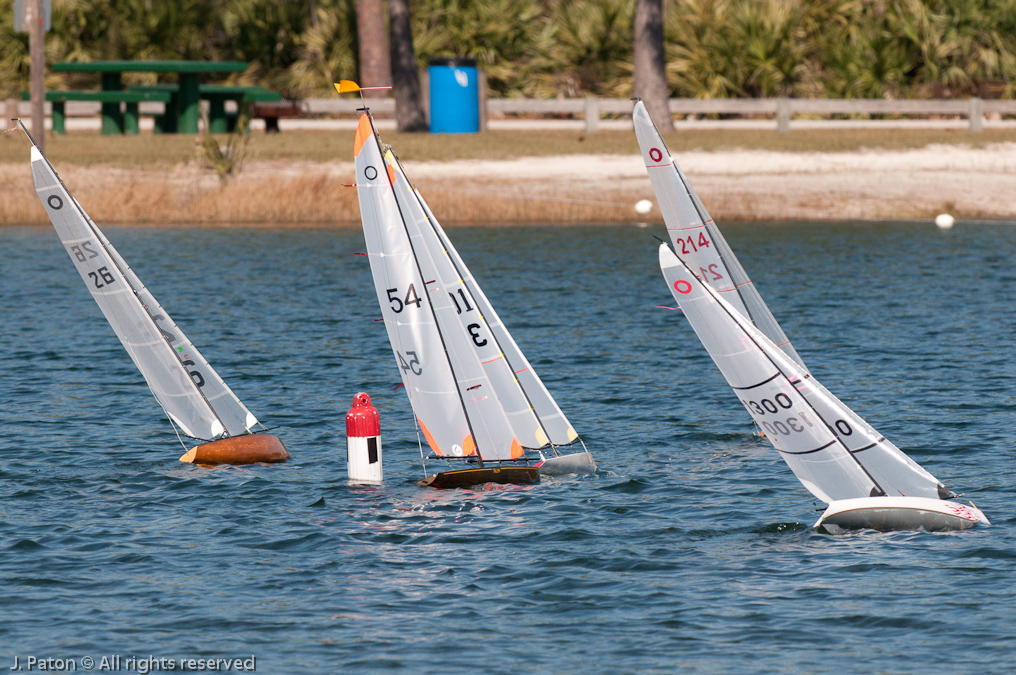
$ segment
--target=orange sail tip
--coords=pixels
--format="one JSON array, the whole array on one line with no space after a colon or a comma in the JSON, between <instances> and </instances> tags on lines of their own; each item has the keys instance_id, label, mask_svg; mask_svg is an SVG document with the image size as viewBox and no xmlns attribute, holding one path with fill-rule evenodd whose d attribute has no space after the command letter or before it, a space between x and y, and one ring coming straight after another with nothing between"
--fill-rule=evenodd
<instances>
[{"instance_id":1,"label":"orange sail tip","mask_svg":"<svg viewBox=\"0 0 1016 675\"><path fill-rule=\"evenodd\" d=\"M524 455L524 450L517 438L513 438L511 446L510 453L512 459L516 459Z\"/></svg>"},{"instance_id":2,"label":"orange sail tip","mask_svg":"<svg viewBox=\"0 0 1016 675\"><path fill-rule=\"evenodd\" d=\"M387 165L387 170L390 180L390 182L394 185L396 181L396 173L393 166L390 164Z\"/></svg>"},{"instance_id":3,"label":"orange sail tip","mask_svg":"<svg viewBox=\"0 0 1016 675\"><path fill-rule=\"evenodd\" d=\"M367 114L361 114L354 138L354 156L358 156L363 145L373 132L372 125L371 125Z\"/></svg>"},{"instance_id":4,"label":"orange sail tip","mask_svg":"<svg viewBox=\"0 0 1016 675\"><path fill-rule=\"evenodd\" d=\"M356 92L360 91L360 87L354 82L350 80L342 80L338 83L334 83L335 88L339 94L346 93Z\"/></svg>"},{"instance_id":5,"label":"orange sail tip","mask_svg":"<svg viewBox=\"0 0 1016 675\"><path fill-rule=\"evenodd\" d=\"M427 428L417 416L417 421L429 446L434 453L439 456L444 456L444 454Z\"/></svg>"}]
</instances>

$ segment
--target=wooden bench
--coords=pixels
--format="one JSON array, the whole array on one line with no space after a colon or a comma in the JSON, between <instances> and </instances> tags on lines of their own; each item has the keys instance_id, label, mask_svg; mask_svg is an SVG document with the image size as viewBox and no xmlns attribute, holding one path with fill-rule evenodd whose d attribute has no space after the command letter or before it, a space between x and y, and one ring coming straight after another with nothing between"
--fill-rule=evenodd
<instances>
[{"instance_id":1,"label":"wooden bench","mask_svg":"<svg viewBox=\"0 0 1016 675\"><path fill-rule=\"evenodd\" d=\"M167 93L155 91L146 92L136 91L97 91L54 90L45 92L45 100L52 102L52 133L63 135L66 133L65 121L66 117L65 106L66 101L90 101L108 104L103 106L102 129L103 134L116 133L139 134L139 119L138 105L142 102L161 102L168 105L172 97ZM30 100L30 92L24 91L21 96L22 100ZM125 104L125 112L121 113L119 109L120 102ZM116 104L115 114L109 104Z\"/></svg>"},{"instance_id":2,"label":"wooden bench","mask_svg":"<svg viewBox=\"0 0 1016 675\"><path fill-rule=\"evenodd\" d=\"M303 116L303 109L298 101L284 99L277 102L260 102L250 105L250 117L264 119L266 133L276 133L280 132L278 119L283 118L297 118Z\"/></svg>"}]
</instances>

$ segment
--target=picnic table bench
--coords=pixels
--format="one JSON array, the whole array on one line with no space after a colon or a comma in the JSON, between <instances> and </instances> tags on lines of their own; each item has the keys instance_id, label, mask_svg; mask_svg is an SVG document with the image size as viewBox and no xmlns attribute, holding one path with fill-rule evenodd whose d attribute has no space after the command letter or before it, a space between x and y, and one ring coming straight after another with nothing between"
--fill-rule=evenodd
<instances>
[{"instance_id":1,"label":"picnic table bench","mask_svg":"<svg viewBox=\"0 0 1016 675\"><path fill-rule=\"evenodd\" d=\"M135 91L98 91L52 90L45 93L45 100L50 101L52 105L52 129L53 133L62 135L66 133L65 122L66 118L65 105L66 101L86 101L99 102L105 105L115 105L119 114L119 103L125 103L126 111L123 115L122 127L125 134L139 134L139 103L151 101L168 104L172 98L169 93L154 91L149 92ZM104 114L103 119L103 133L111 133L106 130L109 124ZM22 100L30 100L30 92L26 91L21 94Z\"/></svg>"}]
</instances>

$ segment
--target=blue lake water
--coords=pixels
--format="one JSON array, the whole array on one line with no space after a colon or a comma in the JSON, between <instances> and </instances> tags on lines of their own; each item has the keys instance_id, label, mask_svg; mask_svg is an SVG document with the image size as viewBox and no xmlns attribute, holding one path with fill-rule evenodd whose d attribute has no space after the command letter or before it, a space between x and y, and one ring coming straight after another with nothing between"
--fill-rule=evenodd
<instances>
[{"instance_id":1,"label":"blue lake water","mask_svg":"<svg viewBox=\"0 0 1016 675\"><path fill-rule=\"evenodd\" d=\"M27 659L92 657L251 658L263 673L971 673L1016 672L1016 544L1014 435L1016 231L1011 225L963 224L946 233L927 223L725 225L727 238L817 379L942 481L982 509L994 525L965 532L820 535L810 529L821 508L753 426L680 312L655 308L674 304L657 266L657 227L451 229L459 251L600 464L596 475L551 479L534 486L444 491L424 489L416 432L379 313L359 230L106 228L108 237L247 406L284 439L294 458L284 466L204 469L177 462L184 449L80 280L51 228L0 229L0 670ZM346 482L344 418L356 391L368 391L381 414L386 481L380 487L350 486Z\"/></svg>"}]
</instances>

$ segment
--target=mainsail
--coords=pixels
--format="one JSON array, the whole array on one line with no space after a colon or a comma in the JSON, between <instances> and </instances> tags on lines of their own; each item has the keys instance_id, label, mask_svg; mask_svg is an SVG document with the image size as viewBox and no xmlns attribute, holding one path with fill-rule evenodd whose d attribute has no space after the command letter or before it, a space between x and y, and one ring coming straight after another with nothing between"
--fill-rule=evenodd
<instances>
[{"instance_id":1,"label":"mainsail","mask_svg":"<svg viewBox=\"0 0 1016 675\"><path fill-rule=\"evenodd\" d=\"M33 143L31 158L33 178L38 195L60 239L89 291L170 419L187 435L197 439L209 440L249 433L258 421L239 400L159 304L66 188L53 167Z\"/></svg>"},{"instance_id":2,"label":"mainsail","mask_svg":"<svg viewBox=\"0 0 1016 675\"><path fill-rule=\"evenodd\" d=\"M417 420L432 451L438 456L465 456L478 454L482 461L522 458L524 451L478 352L484 339L479 323L473 328L459 317L463 306L456 307L455 296L461 288L449 287L447 270L442 271L425 239L436 236L427 223L427 215L417 198L409 198L411 187L398 171L391 152L383 151L369 115L365 112L360 118L354 142L358 195L370 266L389 339Z\"/></svg>"},{"instance_id":3,"label":"mainsail","mask_svg":"<svg viewBox=\"0 0 1016 675\"><path fill-rule=\"evenodd\" d=\"M460 276L460 281L471 295L480 314L486 321L506 362L517 380L537 417L544 436L538 437L538 444L542 446L549 442L554 445L567 445L577 441L578 435L535 370L517 344L485 295L420 193L414 190L427 213L429 222L444 248L445 253Z\"/></svg>"},{"instance_id":4,"label":"mainsail","mask_svg":"<svg viewBox=\"0 0 1016 675\"><path fill-rule=\"evenodd\" d=\"M399 179L393 183L400 203L418 202L425 215L425 220L421 222L422 240L436 264L458 312L491 378L492 383L523 445L527 447L539 448L548 445L569 445L579 438L560 408L499 317L419 191L409 182L399 161L389 152L387 157Z\"/></svg>"},{"instance_id":5,"label":"mainsail","mask_svg":"<svg viewBox=\"0 0 1016 675\"><path fill-rule=\"evenodd\" d=\"M746 409L803 484L823 502L888 495L946 499L951 493L936 479L831 394L726 300L715 288L702 282L691 266L664 244L659 248L660 265L668 286L699 338Z\"/></svg>"},{"instance_id":6,"label":"mainsail","mask_svg":"<svg viewBox=\"0 0 1016 675\"><path fill-rule=\"evenodd\" d=\"M635 105L633 113L634 128L648 173L674 249L701 280L723 295L730 305L753 323L804 370L805 365L735 256L693 188L671 155L643 103L639 100Z\"/></svg>"}]
</instances>

